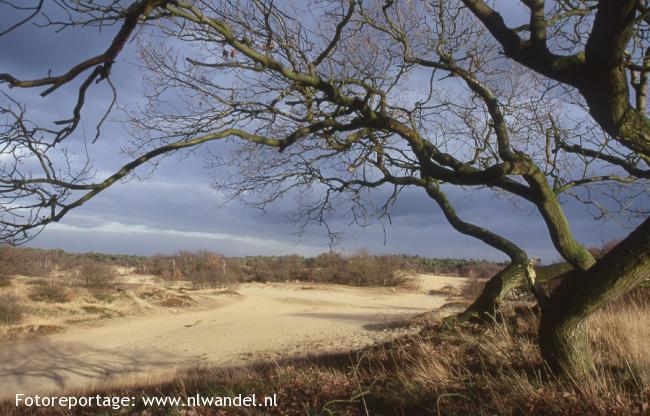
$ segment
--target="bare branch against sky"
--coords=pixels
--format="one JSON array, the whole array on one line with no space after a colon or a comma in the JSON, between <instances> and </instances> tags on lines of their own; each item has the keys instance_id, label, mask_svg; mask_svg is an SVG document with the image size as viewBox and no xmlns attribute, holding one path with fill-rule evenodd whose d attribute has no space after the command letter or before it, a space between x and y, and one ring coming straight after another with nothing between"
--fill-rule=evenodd
<instances>
[{"instance_id":1,"label":"bare branch against sky","mask_svg":"<svg viewBox=\"0 0 650 416\"><path fill-rule=\"evenodd\" d=\"M150 24L134 27L146 2L108 2L88 8L34 1L32 9L5 8L0 18L1 74L21 74L21 80L40 80L39 89L5 88L11 79L2 86L5 124L13 128L19 120L32 142L14 141L4 154L38 150L46 164L43 169L35 158L25 158L19 170L30 165L33 176L52 175L74 186L53 186L41 199L41 211L84 192L111 175L134 156L226 127L252 127L249 131L275 137L290 135L310 111L309 96L255 68L255 60L217 38L219 32L167 18L164 11L149 16ZM486 120L490 109L477 102L460 69L497 93L515 145L529 152L556 185L566 187L562 202L577 239L590 246L625 235L624 228L636 222L628 216L603 215L641 209L648 201L642 189L625 194L614 179L588 188L571 181L598 177L604 163L570 146L594 143L614 160L625 160L626 153L617 143L602 142L603 132L580 107L579 98L538 78L518 66L504 67L497 43L479 43L482 63L471 49L460 47L471 38L481 38L480 28L457 37L453 28L440 28L424 16L432 10L404 7L399 12L404 20L391 27L392 10L382 19L380 3L330 2L311 9L305 4L284 2L279 9L293 16L284 20L263 8L265 2L229 3L230 15L221 17L217 8L201 1L203 14L216 14L237 31L240 44L301 70L305 59L295 53L308 50L318 73L331 78L374 79L374 86L347 84L348 91L385 91L391 115L407 125L417 115L416 127L443 148L485 169L499 159L492 143L474 155L472 148L495 132ZM30 244L76 250L149 253L190 248L207 248L227 254L288 253L314 254L329 249L328 231L341 237L341 247L349 250L366 246L376 252L404 252L433 256L504 258L502 253L453 231L431 199L418 190L382 186L369 193L353 189L333 203L337 210L310 211L336 183L324 179L337 173L335 166L322 164L313 143L298 144L279 154L275 149L251 151L251 145L227 142L177 152L138 167L118 181L131 180L108 189L47 228ZM500 233L536 255L552 261L557 257L541 217L530 202L478 187L467 191L442 185L460 216ZM383 144L395 170L403 171L412 155L388 136L371 139ZM375 151L367 146L352 150L344 161L349 171L346 180L360 180L360 163ZM417 60L428 55L433 47L443 57L449 50L467 54L455 69ZM287 177L270 180L282 168L282 175L310 175L310 183L295 184ZM528 11L523 7L505 14L514 27ZM624 183L629 172L609 162L607 175L618 175ZM445 45L434 45L428 36L442 29L448 37ZM285 169L298 153L312 159ZM264 172L252 171L257 157L268 163ZM270 97L283 94L278 106L269 107ZM550 137L542 144L530 140L536 134ZM253 187L264 184L269 192L253 192ZM400 37L404 28L408 31L408 46ZM314 120L332 110L324 107ZM241 205L243 200L265 209ZM548 90L544 100L539 99L541 90ZM193 13L181 8L170 13Z\"/></svg>"}]
</instances>

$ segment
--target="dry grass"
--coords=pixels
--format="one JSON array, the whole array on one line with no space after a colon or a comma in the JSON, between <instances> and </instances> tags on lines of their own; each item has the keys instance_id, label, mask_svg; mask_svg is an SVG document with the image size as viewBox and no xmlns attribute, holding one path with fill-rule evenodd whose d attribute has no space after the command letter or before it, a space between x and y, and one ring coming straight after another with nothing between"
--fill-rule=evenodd
<instances>
[{"instance_id":1,"label":"dry grass","mask_svg":"<svg viewBox=\"0 0 650 416\"><path fill-rule=\"evenodd\" d=\"M278 394L280 407L271 409L201 409L194 414L350 415L593 415L650 415L650 355L647 350L650 339L650 288L638 290L595 314L590 321L590 336L597 368L595 374L575 382L558 380L548 373L541 360L536 344L537 315L535 309L524 303L508 303L503 313L504 319L490 328L471 326L450 329L439 325L437 319L420 321L427 326L418 335L399 338L393 342L346 354L309 359L293 359L277 363L227 369L197 369L114 387L107 391L82 393L99 393L115 396L186 396L195 395ZM88 273L80 273L83 285L69 289L73 300L62 305L43 302L25 307L29 295L47 286L50 282L32 278L14 278L10 288L0 288L0 323L12 323L4 327L20 330L35 319L30 314L46 316L55 309L64 323L72 323L76 319L103 319L128 313L138 306L123 291L101 288L113 277L105 270L98 270L99 279L87 279ZM132 293L140 300L163 306L181 307L189 297L178 291L143 286L133 288ZM0 403L0 414L69 414L90 415L99 413L99 409L77 409L73 413L57 409L16 409L11 401ZM473 279L459 294L442 290L451 297L476 298L486 280ZM124 410L119 414L161 415L182 413L175 409L145 409L138 407ZM31 327L58 330L57 322L45 322ZM17 326L22 315L24 325Z\"/></svg>"},{"instance_id":2,"label":"dry grass","mask_svg":"<svg viewBox=\"0 0 650 416\"><path fill-rule=\"evenodd\" d=\"M591 320L591 339L599 356L598 360L611 366L621 365L638 379L639 383L650 386L650 289L645 288L634 291L623 300L615 302L597 313Z\"/></svg>"},{"instance_id":3,"label":"dry grass","mask_svg":"<svg viewBox=\"0 0 650 416\"><path fill-rule=\"evenodd\" d=\"M417 335L402 337L392 342L351 353L317 358L295 359L276 363L228 369L196 369L138 383L138 387L114 387L108 391L84 393L137 396L152 395L190 396L196 395L278 394L279 408L260 410L252 409L196 409L200 415L241 415L262 414L285 415L593 415L650 415L647 342L649 338L650 305L626 301L614 304L595 315L591 321L592 345L597 366L596 373L575 382L558 380L548 373L541 360L535 343L537 316L535 309L523 304L507 304L503 322L487 328L470 325L451 329L436 325L425 328ZM120 414L156 415L183 414L174 409L146 409L135 407ZM13 411L12 403L0 404L0 413ZM95 414L93 409L74 414ZM51 414L68 414L65 410L58 413L52 409Z\"/></svg>"},{"instance_id":4,"label":"dry grass","mask_svg":"<svg viewBox=\"0 0 650 416\"><path fill-rule=\"evenodd\" d=\"M80 325L92 324L97 321L122 317L143 315L157 310L200 308L214 295L214 289L190 290L192 282L167 282L150 275L132 275L129 269L118 275L119 268L108 269L94 261L84 261L85 268L77 265L64 270L56 270L46 275L38 276L14 275L6 286L0 286L0 343L28 339L56 332L62 332Z\"/></svg>"},{"instance_id":5,"label":"dry grass","mask_svg":"<svg viewBox=\"0 0 650 416\"><path fill-rule=\"evenodd\" d=\"M10 289L0 287L0 293L12 293L7 302L4 295L0 295L0 315L7 315L7 310L13 310L20 311L21 319L4 320L0 317L4 324L0 329L0 342L10 342L51 333L48 328L56 328L56 332L63 331L72 326L97 320L140 313L140 309L136 302L117 288L105 288L99 289L73 285L67 288L62 276L52 275L46 278L22 276L14 278Z\"/></svg>"},{"instance_id":6,"label":"dry grass","mask_svg":"<svg viewBox=\"0 0 650 416\"><path fill-rule=\"evenodd\" d=\"M30 290L29 294L29 298L34 301L38 302L61 303L65 303L71 301L71 296L70 291L66 288L61 286L59 282L53 280L50 282L43 282L43 283L34 285Z\"/></svg>"},{"instance_id":7,"label":"dry grass","mask_svg":"<svg viewBox=\"0 0 650 416\"><path fill-rule=\"evenodd\" d=\"M168 307L178 308L179 307L188 307L194 305L195 301L189 296L185 295L172 295L162 299L160 303L161 306Z\"/></svg>"},{"instance_id":8,"label":"dry grass","mask_svg":"<svg viewBox=\"0 0 650 416\"><path fill-rule=\"evenodd\" d=\"M11 325L19 323L22 318L24 309L18 296L13 291L6 291L0 294L0 324L5 325Z\"/></svg>"},{"instance_id":9,"label":"dry grass","mask_svg":"<svg viewBox=\"0 0 650 416\"><path fill-rule=\"evenodd\" d=\"M12 281L11 276L3 271L0 271L0 287L5 287L10 286Z\"/></svg>"}]
</instances>

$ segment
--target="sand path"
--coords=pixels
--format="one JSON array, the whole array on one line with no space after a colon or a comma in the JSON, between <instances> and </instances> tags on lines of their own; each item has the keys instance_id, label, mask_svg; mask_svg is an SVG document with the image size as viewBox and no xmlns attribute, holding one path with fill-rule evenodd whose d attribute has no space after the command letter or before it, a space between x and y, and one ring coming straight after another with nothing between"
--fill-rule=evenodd
<instances>
[{"instance_id":1,"label":"sand path","mask_svg":"<svg viewBox=\"0 0 650 416\"><path fill-rule=\"evenodd\" d=\"M102 326L72 328L67 332L21 342L0 344L0 397L12 397L17 393L30 394L92 388L107 382L116 382L193 366L241 364L256 359L272 359L314 352L325 352L355 348L389 337L391 333L383 324L442 306L448 300L443 296L428 295L430 289L439 289L446 285L461 286L465 280L460 278L420 275L417 279L421 289L409 291L298 284L246 284L239 287L236 294L219 295L208 309L189 311L159 311L141 316L104 321Z\"/></svg>"}]
</instances>

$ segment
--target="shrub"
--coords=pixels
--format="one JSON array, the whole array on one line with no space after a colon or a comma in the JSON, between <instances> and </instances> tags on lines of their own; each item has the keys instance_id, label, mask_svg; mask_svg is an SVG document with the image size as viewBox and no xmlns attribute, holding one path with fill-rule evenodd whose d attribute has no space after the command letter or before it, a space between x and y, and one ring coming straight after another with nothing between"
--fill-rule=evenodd
<instances>
[{"instance_id":1,"label":"shrub","mask_svg":"<svg viewBox=\"0 0 650 416\"><path fill-rule=\"evenodd\" d=\"M195 254L184 252L183 261L181 264L181 272L187 279L192 281L194 285L200 287L209 286L213 287L221 285L227 282L227 264L224 258L214 253L207 251L201 251Z\"/></svg>"},{"instance_id":2,"label":"shrub","mask_svg":"<svg viewBox=\"0 0 650 416\"><path fill-rule=\"evenodd\" d=\"M112 266L89 259L84 259L80 268L81 278L85 286L91 288L103 288L109 285L115 277L115 272Z\"/></svg>"},{"instance_id":3,"label":"shrub","mask_svg":"<svg viewBox=\"0 0 650 416\"><path fill-rule=\"evenodd\" d=\"M194 288L202 288L206 286L214 287L238 280L243 280L243 275L237 270L230 267L230 262L227 262L225 258L215 253L208 251L201 251L194 253L186 251L182 251L174 255L170 256L158 255L154 256L149 259L149 264L143 266L144 269L148 270L153 274L169 280L182 279L192 281Z\"/></svg>"},{"instance_id":4,"label":"shrub","mask_svg":"<svg viewBox=\"0 0 650 416\"><path fill-rule=\"evenodd\" d=\"M336 253L329 253L316 257L313 262L316 268L307 273L307 280L314 280L326 283L333 283L357 286L398 286L405 282L405 278L397 273L400 269L399 260L392 256L374 256L365 251L361 251L352 256L346 256Z\"/></svg>"},{"instance_id":5,"label":"shrub","mask_svg":"<svg viewBox=\"0 0 650 416\"><path fill-rule=\"evenodd\" d=\"M430 273L482 278L490 277L503 268L504 264L482 260L464 259L435 259L416 256L400 255L373 255L364 249L351 256L332 252L309 258L296 255L280 256L251 256L240 258L229 258L207 251L192 252L182 251L172 256L158 255L139 260L138 269L159 276L164 279L183 279L193 282L194 287L215 286L233 282L257 281L262 282L278 282L295 280L326 283L333 283L358 286L399 286L405 282L404 273Z\"/></svg>"},{"instance_id":6,"label":"shrub","mask_svg":"<svg viewBox=\"0 0 650 416\"><path fill-rule=\"evenodd\" d=\"M70 301L70 294L66 288L56 285L53 280L52 282L35 286L30 290L29 297L32 300L40 302L57 303L65 303Z\"/></svg>"},{"instance_id":7,"label":"shrub","mask_svg":"<svg viewBox=\"0 0 650 416\"><path fill-rule=\"evenodd\" d=\"M64 253L58 250L45 250L26 248L20 248L4 246L0 248L0 268L5 273L10 275L19 274L29 276L47 276L54 268L59 257Z\"/></svg>"},{"instance_id":8,"label":"shrub","mask_svg":"<svg viewBox=\"0 0 650 416\"><path fill-rule=\"evenodd\" d=\"M9 325L19 323L22 318L23 312L23 308L17 295L10 292L0 293L0 324Z\"/></svg>"}]
</instances>

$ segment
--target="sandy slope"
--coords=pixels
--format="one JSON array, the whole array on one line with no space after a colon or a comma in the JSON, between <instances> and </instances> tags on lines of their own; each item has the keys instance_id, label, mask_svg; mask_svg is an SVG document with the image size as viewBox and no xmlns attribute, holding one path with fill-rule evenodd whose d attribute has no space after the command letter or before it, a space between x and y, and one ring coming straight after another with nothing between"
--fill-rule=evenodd
<instances>
[{"instance_id":1,"label":"sandy slope","mask_svg":"<svg viewBox=\"0 0 650 416\"><path fill-rule=\"evenodd\" d=\"M157 311L138 317L113 319L98 327L75 328L67 332L22 342L0 344L0 397L13 397L14 393L59 392L64 390L86 388L108 382L158 374L189 366L235 364L257 359L270 359L310 352L344 350L368 344L392 335L383 324L442 306L446 301L445 296L430 296L428 290L462 285L464 279L422 275L417 277L421 289L409 291L295 284L247 284L239 286L237 293L220 295L207 310L181 311Z\"/></svg>"}]
</instances>

